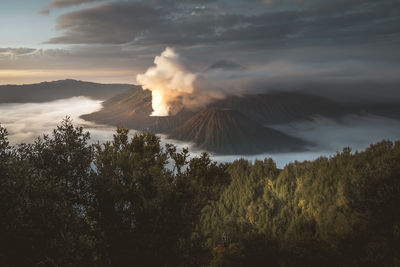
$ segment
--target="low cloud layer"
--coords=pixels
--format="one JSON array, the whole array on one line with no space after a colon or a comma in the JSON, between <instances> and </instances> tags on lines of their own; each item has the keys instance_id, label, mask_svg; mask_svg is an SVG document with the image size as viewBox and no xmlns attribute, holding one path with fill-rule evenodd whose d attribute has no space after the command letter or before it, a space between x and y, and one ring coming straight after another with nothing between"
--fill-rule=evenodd
<instances>
[{"instance_id":1,"label":"low cloud layer","mask_svg":"<svg viewBox=\"0 0 400 267\"><path fill-rule=\"evenodd\" d=\"M306 121L300 121L288 124L274 125L269 126L285 133L308 141L315 145L308 151L302 152L271 154L264 154L249 156L214 156L213 158L218 161L229 162L242 157L250 160L261 159L272 157L276 162L278 167L282 168L290 162L309 160L314 160L322 156L328 157L333 156L338 152L341 152L344 147L350 147L353 152L366 149L371 144L384 140L397 141L400 137L400 121L378 116L368 115L363 116L353 115L348 115L337 120L334 120L323 117L316 117L312 120ZM186 144L180 144L182 148Z\"/></svg>"},{"instance_id":2,"label":"low cloud layer","mask_svg":"<svg viewBox=\"0 0 400 267\"><path fill-rule=\"evenodd\" d=\"M293 122L288 124L274 125L268 125L289 135L296 136L315 144L320 151L340 151L344 147L350 147L356 150L364 149L370 144L375 143L384 139L394 141L400 139L400 121L398 120L372 115L348 115L335 120L323 117L314 117L313 120Z\"/></svg>"},{"instance_id":3,"label":"low cloud layer","mask_svg":"<svg viewBox=\"0 0 400 267\"><path fill-rule=\"evenodd\" d=\"M396 140L400 139L400 121L377 116L360 116L350 115L337 120L320 117L312 121L307 121L271 126L288 134L308 140L315 144L310 151L304 152L269 154L264 154L249 156L212 156L213 160L224 161L230 161L240 158L245 158L251 160L272 157L281 168L286 164L293 161L312 160L322 155L327 156L333 155L344 147L349 146L355 149L364 149L370 145L383 139ZM13 145L23 142L31 142L43 133L49 134L60 122L67 115L71 116L76 126L82 126L91 133L91 142L111 140L116 128L98 125L80 120L79 116L88 112L93 112L101 108L101 103L84 97L73 98L38 104L0 104L0 122L2 126L7 128L9 132L9 139ZM162 143L174 143L180 148L192 146L188 143L171 140L162 135ZM202 152L191 147L190 151L192 156L198 155Z\"/></svg>"},{"instance_id":4,"label":"low cloud layer","mask_svg":"<svg viewBox=\"0 0 400 267\"><path fill-rule=\"evenodd\" d=\"M31 142L35 139L43 134L50 134L53 129L67 116L70 116L77 124L84 122L78 118L82 113L99 110L101 107L101 101L97 101L82 97L75 97L69 99L59 100L50 102L42 103L10 104L0 104L0 124L7 129L9 133L9 138L12 144L16 144L24 142Z\"/></svg>"}]
</instances>

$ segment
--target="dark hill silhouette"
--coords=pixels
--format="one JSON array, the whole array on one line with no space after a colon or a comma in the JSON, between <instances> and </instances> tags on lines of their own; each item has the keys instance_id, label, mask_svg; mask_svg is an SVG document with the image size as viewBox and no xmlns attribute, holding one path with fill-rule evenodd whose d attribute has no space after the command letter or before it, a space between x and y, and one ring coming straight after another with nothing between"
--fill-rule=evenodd
<instances>
[{"instance_id":1,"label":"dark hill silhouette","mask_svg":"<svg viewBox=\"0 0 400 267\"><path fill-rule=\"evenodd\" d=\"M15 103L38 102L43 102L72 97L77 96L85 96L100 100L104 100L127 90L133 86L129 84L103 84L66 79L68 80L63 80L33 84L21 85L0 85L0 103Z\"/></svg>"},{"instance_id":2,"label":"dark hill silhouette","mask_svg":"<svg viewBox=\"0 0 400 267\"><path fill-rule=\"evenodd\" d=\"M253 120L234 110L210 108L197 113L182 125L172 130L168 138L194 142L199 148L222 154L257 154L267 151L272 152L293 151L304 150L306 143L296 138L288 136L278 131L263 126Z\"/></svg>"}]
</instances>

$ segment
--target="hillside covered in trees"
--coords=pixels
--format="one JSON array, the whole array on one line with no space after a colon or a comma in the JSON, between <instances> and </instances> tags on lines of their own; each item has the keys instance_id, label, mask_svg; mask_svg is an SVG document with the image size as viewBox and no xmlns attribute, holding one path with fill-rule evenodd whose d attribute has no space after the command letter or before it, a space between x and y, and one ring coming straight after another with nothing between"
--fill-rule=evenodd
<instances>
[{"instance_id":1,"label":"hillside covered in trees","mask_svg":"<svg viewBox=\"0 0 400 267\"><path fill-rule=\"evenodd\" d=\"M0 266L264 266L400 266L400 142L381 141L360 152L352 152L348 147L331 158L322 157L313 161L294 162L279 170L272 159L252 162L241 160L220 164L212 161L206 153L198 157L190 157L187 150L179 151L172 145L162 146L158 137L149 133L138 134L130 138L126 129L118 128L112 141L101 144L89 144L90 135L81 128L75 128L69 120L64 120L51 135L40 137L33 143L11 147L8 142L6 129L0 128Z\"/></svg>"}]
</instances>

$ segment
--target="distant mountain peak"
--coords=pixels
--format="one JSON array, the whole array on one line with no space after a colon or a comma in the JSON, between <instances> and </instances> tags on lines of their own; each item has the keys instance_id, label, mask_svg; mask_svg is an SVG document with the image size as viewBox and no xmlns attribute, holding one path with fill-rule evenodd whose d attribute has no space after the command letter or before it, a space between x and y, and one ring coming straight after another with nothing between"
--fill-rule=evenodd
<instances>
[{"instance_id":1,"label":"distant mountain peak","mask_svg":"<svg viewBox=\"0 0 400 267\"><path fill-rule=\"evenodd\" d=\"M0 85L0 103L14 103L37 102L43 102L72 97L77 96L83 96L90 97L94 99L105 100L118 93L123 92L134 86L129 84L103 84L70 79L63 79L65 80L47 81L33 84L13 85Z\"/></svg>"}]
</instances>

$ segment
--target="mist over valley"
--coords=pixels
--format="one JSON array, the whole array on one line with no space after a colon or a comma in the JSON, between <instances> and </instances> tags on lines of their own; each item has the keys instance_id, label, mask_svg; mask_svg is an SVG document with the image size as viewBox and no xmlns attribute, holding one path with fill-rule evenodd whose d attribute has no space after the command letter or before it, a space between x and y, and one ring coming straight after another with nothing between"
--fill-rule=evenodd
<instances>
[{"instance_id":1,"label":"mist over valley","mask_svg":"<svg viewBox=\"0 0 400 267\"><path fill-rule=\"evenodd\" d=\"M149 130L158 133L164 143L173 143L180 148L189 147L192 156L200 155L202 151L209 151L213 159L223 163L242 158L252 160L272 157L280 168L293 161L312 160L321 156L331 156L345 147L361 150L367 148L370 144L384 139L395 140L400 137L400 121L395 119L398 115L396 106L380 103L356 106L348 105L306 92L273 92L262 95L231 96L211 103L208 108L196 113L192 111L181 111L181 115L163 117L151 116L151 93L140 88L131 86L129 90L116 95L105 101L79 96L46 102L48 95L41 99L37 99L39 103L0 103L0 123L9 130L11 144L31 142L44 133L49 134L66 116L70 116L77 126L82 126L91 133L91 142L111 140L117 126L122 125L130 129L132 133ZM256 127L274 130L284 138L289 137L297 141L295 146L286 146L289 139L280 144L274 137L268 136L258 139L251 135L252 127ZM262 142L277 145L276 150L261 146ZM211 134L222 134L223 143L213 136L204 137ZM241 148L232 149L230 145L237 146L244 141ZM220 153L215 153L213 145L220 147ZM226 123L226 131L224 135L221 123ZM381 111L387 109L395 111L388 114ZM218 130L214 130L208 123L214 123ZM227 134L235 134L232 139L226 138ZM231 124L236 125L237 129L231 130ZM110 88L108 94L113 93L115 89ZM252 142L257 149L250 149ZM191 124L205 123L205 126ZM242 131L244 136L237 135ZM248 118L252 118L253 125ZM196 131L191 133L184 131Z\"/></svg>"}]
</instances>

